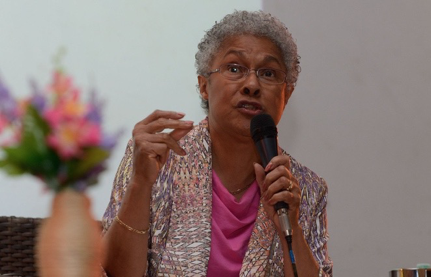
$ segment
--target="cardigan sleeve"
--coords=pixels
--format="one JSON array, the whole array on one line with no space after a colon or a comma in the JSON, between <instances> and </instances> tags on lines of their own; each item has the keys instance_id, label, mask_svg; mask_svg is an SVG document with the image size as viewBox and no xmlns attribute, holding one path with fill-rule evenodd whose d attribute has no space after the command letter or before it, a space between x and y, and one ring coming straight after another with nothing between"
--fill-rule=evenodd
<instances>
[{"instance_id":1,"label":"cardigan sleeve","mask_svg":"<svg viewBox=\"0 0 432 278\"><path fill-rule=\"evenodd\" d=\"M310 232L308 240L311 249L313 254L319 265L320 270L318 275L326 277L328 276L332 276L333 263L328 255L327 244L329 237L327 226L327 214L326 209L328 192L328 188L326 183L324 179L320 178L320 191L318 195L318 199L316 203L317 207L313 210L312 221L310 228Z\"/></svg>"},{"instance_id":2,"label":"cardigan sleeve","mask_svg":"<svg viewBox=\"0 0 432 278\"><path fill-rule=\"evenodd\" d=\"M125 152L124 156L121 161L117 171L113 182L113 186L111 194L109 203L105 212L102 219L103 234L105 234L108 229L111 225L113 220L117 214L121 206L123 198L129 183L130 178L132 171L132 157L133 149L132 140L129 140Z\"/></svg>"}]
</instances>

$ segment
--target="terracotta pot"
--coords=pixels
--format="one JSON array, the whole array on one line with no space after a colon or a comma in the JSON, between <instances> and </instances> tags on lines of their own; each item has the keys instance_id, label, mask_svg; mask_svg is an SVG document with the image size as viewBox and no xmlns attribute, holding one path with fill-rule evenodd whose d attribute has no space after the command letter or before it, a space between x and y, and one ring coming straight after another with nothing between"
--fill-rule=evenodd
<instances>
[{"instance_id":1,"label":"terracotta pot","mask_svg":"<svg viewBox=\"0 0 432 278\"><path fill-rule=\"evenodd\" d=\"M101 229L90 213L90 200L84 193L80 193L70 189L66 189L59 193L54 198L52 208L52 216L43 221L40 227L36 247L36 259L39 276L101 276L102 244Z\"/></svg>"}]
</instances>

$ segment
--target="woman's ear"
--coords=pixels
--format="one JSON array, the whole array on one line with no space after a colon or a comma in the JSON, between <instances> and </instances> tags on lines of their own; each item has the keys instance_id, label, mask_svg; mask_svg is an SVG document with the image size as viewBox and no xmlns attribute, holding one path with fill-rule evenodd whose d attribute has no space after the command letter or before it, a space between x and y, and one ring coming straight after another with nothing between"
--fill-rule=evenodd
<instances>
[{"instance_id":1,"label":"woman's ear","mask_svg":"<svg viewBox=\"0 0 432 278\"><path fill-rule=\"evenodd\" d=\"M208 100L208 93L207 91L208 79L201 75L199 75L198 78L198 83L201 97L205 100Z\"/></svg>"}]
</instances>

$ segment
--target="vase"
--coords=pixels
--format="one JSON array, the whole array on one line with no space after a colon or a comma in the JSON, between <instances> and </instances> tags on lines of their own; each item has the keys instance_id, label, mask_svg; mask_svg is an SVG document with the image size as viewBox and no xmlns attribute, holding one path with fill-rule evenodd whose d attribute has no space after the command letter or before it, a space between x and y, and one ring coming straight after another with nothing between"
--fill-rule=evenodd
<instances>
[{"instance_id":1,"label":"vase","mask_svg":"<svg viewBox=\"0 0 432 278\"><path fill-rule=\"evenodd\" d=\"M38 273L39 276L67 276L71 277L84 276L101 276L102 248L101 228L97 221L94 220L90 211L90 199L83 193L78 192L72 189L65 189L55 195L53 200L51 216L43 221L39 229L36 246L36 258Z\"/></svg>"}]
</instances>

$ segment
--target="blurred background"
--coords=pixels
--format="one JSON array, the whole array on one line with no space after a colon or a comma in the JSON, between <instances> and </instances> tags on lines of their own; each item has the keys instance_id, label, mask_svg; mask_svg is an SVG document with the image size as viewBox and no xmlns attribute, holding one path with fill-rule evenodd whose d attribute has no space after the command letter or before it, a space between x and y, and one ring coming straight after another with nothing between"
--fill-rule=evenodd
<instances>
[{"instance_id":1,"label":"blurred background","mask_svg":"<svg viewBox=\"0 0 432 278\"><path fill-rule=\"evenodd\" d=\"M0 8L0 77L16 97L30 95L29 79L35 79L41 87L49 83L54 65L53 58L63 47L67 52L62 63L85 94L95 87L104 100L104 129L113 132L123 129L123 134L98 185L89 189L94 217L100 219L108 203L113 179L134 125L156 109L173 110L186 113L186 119L198 122L205 116L200 107L194 63L197 45L206 31L226 14L235 10L264 10L280 18L287 26L297 41L302 69L297 86L278 127L280 145L301 162L326 179L329 187L328 213L329 253L334 261L334 276L388 276L391 269L414 267L419 263L430 263L431 257L431 54L430 1L377 0L301 0L260 1L254 0L192 0L174 1L158 0L136 1L93 0L87 1L49 1L1 0ZM42 184L31 177L10 178L0 171L0 214L6 216L45 217L50 215L51 193L45 191Z\"/></svg>"}]
</instances>

